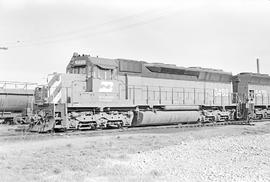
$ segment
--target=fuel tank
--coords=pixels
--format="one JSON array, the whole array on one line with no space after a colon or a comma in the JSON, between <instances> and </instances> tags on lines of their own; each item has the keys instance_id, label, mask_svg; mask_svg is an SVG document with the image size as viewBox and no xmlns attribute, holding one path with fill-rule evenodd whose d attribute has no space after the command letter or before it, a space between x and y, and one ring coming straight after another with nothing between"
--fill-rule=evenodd
<instances>
[{"instance_id":1,"label":"fuel tank","mask_svg":"<svg viewBox=\"0 0 270 182\"><path fill-rule=\"evenodd\" d=\"M166 106L161 106L162 110L171 111L198 111L200 110L200 106L196 105L164 105Z\"/></svg>"},{"instance_id":2,"label":"fuel tank","mask_svg":"<svg viewBox=\"0 0 270 182\"><path fill-rule=\"evenodd\" d=\"M199 121L200 117L200 112L198 111L136 111L135 110L134 115L132 122L132 126L138 126L157 125L166 125L170 124L189 123L193 123Z\"/></svg>"}]
</instances>

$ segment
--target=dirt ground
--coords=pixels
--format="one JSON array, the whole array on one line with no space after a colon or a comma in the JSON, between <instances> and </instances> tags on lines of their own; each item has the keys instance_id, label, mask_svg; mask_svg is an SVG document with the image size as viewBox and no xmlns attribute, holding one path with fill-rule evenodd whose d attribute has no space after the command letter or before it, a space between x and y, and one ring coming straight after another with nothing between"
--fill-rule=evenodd
<instances>
[{"instance_id":1,"label":"dirt ground","mask_svg":"<svg viewBox=\"0 0 270 182\"><path fill-rule=\"evenodd\" d=\"M115 132L115 133L95 135L71 136L66 135L58 136L29 138L25 137L10 140L6 138L0 137L0 181L14 181L18 182L33 181L51 182L62 181L83 181L87 182L102 181L189 181L270 181L270 122L262 122L254 124L256 126L238 125L233 125L218 127L185 129L177 128L172 128L168 129L162 128L152 130ZM5 132L1 125L0 132Z\"/></svg>"}]
</instances>

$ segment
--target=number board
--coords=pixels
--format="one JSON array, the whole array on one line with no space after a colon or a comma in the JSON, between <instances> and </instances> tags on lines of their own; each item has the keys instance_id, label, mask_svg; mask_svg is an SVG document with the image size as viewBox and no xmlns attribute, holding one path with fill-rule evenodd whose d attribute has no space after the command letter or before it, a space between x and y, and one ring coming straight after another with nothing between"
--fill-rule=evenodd
<instances>
[{"instance_id":1,"label":"number board","mask_svg":"<svg viewBox=\"0 0 270 182\"><path fill-rule=\"evenodd\" d=\"M86 60L75 60L74 63L74 65L85 65L86 64Z\"/></svg>"}]
</instances>

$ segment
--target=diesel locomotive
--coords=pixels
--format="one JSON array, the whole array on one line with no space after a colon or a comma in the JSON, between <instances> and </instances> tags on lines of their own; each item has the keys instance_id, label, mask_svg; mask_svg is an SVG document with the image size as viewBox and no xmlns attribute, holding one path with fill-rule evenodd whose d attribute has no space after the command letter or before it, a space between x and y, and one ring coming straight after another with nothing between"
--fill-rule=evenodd
<instances>
[{"instance_id":1,"label":"diesel locomotive","mask_svg":"<svg viewBox=\"0 0 270 182\"><path fill-rule=\"evenodd\" d=\"M154 63L125 59L111 59L81 55L74 53L66 69L66 74L55 73L48 76L48 84L35 90L35 100L34 111L36 115L35 122L40 124L35 124L31 129L41 131L56 129L86 129L107 128L129 126L160 125L167 124L209 122L215 122L242 119L251 113L253 118L268 118L270 115L268 108L270 101L270 77L264 74L246 73L241 73L235 76L230 73L221 70L197 67L180 67L172 64Z\"/></svg>"}]
</instances>

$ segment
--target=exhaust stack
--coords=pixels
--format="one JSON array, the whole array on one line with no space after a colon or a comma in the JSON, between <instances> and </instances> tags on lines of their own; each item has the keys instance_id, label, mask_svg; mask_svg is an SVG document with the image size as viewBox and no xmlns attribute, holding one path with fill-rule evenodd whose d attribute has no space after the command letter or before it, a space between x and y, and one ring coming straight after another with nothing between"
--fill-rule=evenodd
<instances>
[{"instance_id":1,"label":"exhaust stack","mask_svg":"<svg viewBox=\"0 0 270 182\"><path fill-rule=\"evenodd\" d=\"M259 75L260 71L259 58L256 59L257 63L257 72Z\"/></svg>"}]
</instances>

